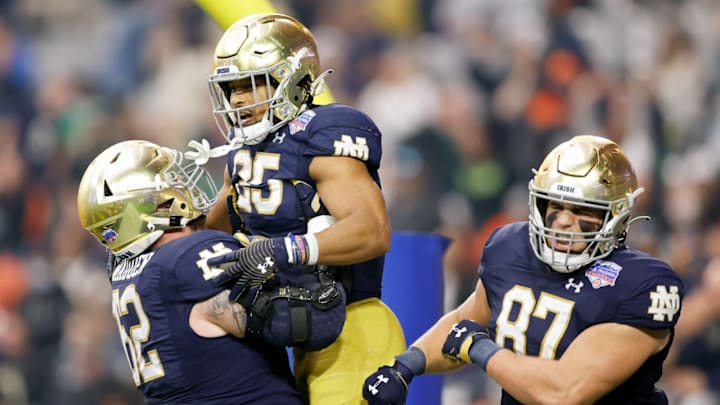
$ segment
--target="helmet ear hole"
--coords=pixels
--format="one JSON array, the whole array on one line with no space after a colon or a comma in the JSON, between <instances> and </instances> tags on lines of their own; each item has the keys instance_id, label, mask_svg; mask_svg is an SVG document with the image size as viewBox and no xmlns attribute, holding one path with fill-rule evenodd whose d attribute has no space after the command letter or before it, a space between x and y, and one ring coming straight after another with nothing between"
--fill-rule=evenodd
<instances>
[{"instance_id":1,"label":"helmet ear hole","mask_svg":"<svg viewBox=\"0 0 720 405\"><path fill-rule=\"evenodd\" d=\"M307 100L309 93L309 86L310 84L309 75L305 74L301 77L299 77L303 72L299 72L294 76L297 78L294 82L289 83L286 89L288 94L288 99L292 100L293 104L299 106Z\"/></svg>"},{"instance_id":2,"label":"helmet ear hole","mask_svg":"<svg viewBox=\"0 0 720 405\"><path fill-rule=\"evenodd\" d=\"M308 104L312 104L313 97L311 89L312 85L312 80L311 75L307 74L298 82L298 86L301 90L303 96L302 100L297 100L296 103Z\"/></svg>"}]
</instances>

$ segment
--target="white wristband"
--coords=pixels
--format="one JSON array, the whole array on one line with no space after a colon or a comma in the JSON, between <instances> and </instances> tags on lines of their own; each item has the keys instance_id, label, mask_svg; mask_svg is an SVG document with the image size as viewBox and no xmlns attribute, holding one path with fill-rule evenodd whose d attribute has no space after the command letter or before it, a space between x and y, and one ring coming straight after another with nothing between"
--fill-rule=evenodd
<instances>
[{"instance_id":1,"label":"white wristband","mask_svg":"<svg viewBox=\"0 0 720 405\"><path fill-rule=\"evenodd\" d=\"M283 238L288 259L288 263L302 265L313 265L317 264L319 253L318 244L316 238L313 234L298 235L293 235Z\"/></svg>"},{"instance_id":2,"label":"white wristband","mask_svg":"<svg viewBox=\"0 0 720 405\"><path fill-rule=\"evenodd\" d=\"M308 265L316 265L319 257L319 249L318 245L317 240L314 234L309 233L304 235L307 245L307 251L308 255L307 262Z\"/></svg>"}]
</instances>

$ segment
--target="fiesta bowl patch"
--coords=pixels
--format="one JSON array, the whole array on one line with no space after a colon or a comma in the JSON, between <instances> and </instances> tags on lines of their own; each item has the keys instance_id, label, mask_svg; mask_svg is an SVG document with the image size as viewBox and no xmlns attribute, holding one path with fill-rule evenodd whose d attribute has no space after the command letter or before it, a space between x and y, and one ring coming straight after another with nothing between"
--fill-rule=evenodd
<instances>
[{"instance_id":1,"label":"fiesta bowl patch","mask_svg":"<svg viewBox=\"0 0 720 405\"><path fill-rule=\"evenodd\" d=\"M617 279L622 268L621 266L614 262L598 260L585 272L585 276L590 280L592 287L596 289L607 286L614 286Z\"/></svg>"},{"instance_id":2,"label":"fiesta bowl patch","mask_svg":"<svg viewBox=\"0 0 720 405\"><path fill-rule=\"evenodd\" d=\"M289 128L290 136L300 131L303 131L312 119L312 118L316 116L316 113L312 111L307 111L302 114L289 123Z\"/></svg>"}]
</instances>

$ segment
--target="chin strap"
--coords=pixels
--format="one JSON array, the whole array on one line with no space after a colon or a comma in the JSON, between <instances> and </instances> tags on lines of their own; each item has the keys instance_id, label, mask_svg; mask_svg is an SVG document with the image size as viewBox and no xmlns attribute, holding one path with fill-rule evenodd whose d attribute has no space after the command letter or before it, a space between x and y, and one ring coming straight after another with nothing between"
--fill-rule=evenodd
<instances>
[{"instance_id":1,"label":"chin strap","mask_svg":"<svg viewBox=\"0 0 720 405\"><path fill-rule=\"evenodd\" d=\"M628 220L625 230L621 233L620 237L618 237L617 241L617 245L624 245L627 237L628 232L629 234L630 227L633 223L639 220L651 221L651 216L642 215L644 216L640 216L634 217Z\"/></svg>"},{"instance_id":2,"label":"chin strap","mask_svg":"<svg viewBox=\"0 0 720 405\"><path fill-rule=\"evenodd\" d=\"M241 148L243 144L238 138L233 138L230 143L212 148L211 148L209 143L205 138L200 142L192 140L187 144L192 150L184 152L183 156L186 159L194 161L197 166L203 166L212 158L222 157L225 156L233 150Z\"/></svg>"},{"instance_id":3,"label":"chin strap","mask_svg":"<svg viewBox=\"0 0 720 405\"><path fill-rule=\"evenodd\" d=\"M320 94L324 89L324 81L326 77L335 71L332 69L328 69L320 74L312 83L310 86L310 95L316 96Z\"/></svg>"},{"instance_id":4,"label":"chin strap","mask_svg":"<svg viewBox=\"0 0 720 405\"><path fill-rule=\"evenodd\" d=\"M643 216L639 216L631 218L628 222L628 227L633 223L639 220L643 220L650 221L651 219L651 217L646 215L641 215Z\"/></svg>"}]
</instances>

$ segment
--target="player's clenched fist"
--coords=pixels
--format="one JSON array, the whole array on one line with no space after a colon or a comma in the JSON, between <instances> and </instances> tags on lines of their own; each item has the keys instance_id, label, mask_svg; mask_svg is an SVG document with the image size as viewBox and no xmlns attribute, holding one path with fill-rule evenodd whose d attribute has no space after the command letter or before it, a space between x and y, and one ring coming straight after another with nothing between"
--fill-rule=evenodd
<instances>
[{"instance_id":1,"label":"player's clenched fist","mask_svg":"<svg viewBox=\"0 0 720 405\"><path fill-rule=\"evenodd\" d=\"M443 354L448 358L466 363L475 363L486 369L487 363L492 355L502 349L492 341L486 328L479 324L469 320L463 320L458 323L454 324L449 332L442 349Z\"/></svg>"},{"instance_id":2,"label":"player's clenched fist","mask_svg":"<svg viewBox=\"0 0 720 405\"><path fill-rule=\"evenodd\" d=\"M419 349L415 347L410 347L407 351L395 357L395 362L393 366L382 366L365 380L363 387L363 397L368 401L369 405L401 405L405 404L408 392L410 382L414 377L423 373L425 369L426 361L424 353Z\"/></svg>"},{"instance_id":3,"label":"player's clenched fist","mask_svg":"<svg viewBox=\"0 0 720 405\"><path fill-rule=\"evenodd\" d=\"M384 366L380 368L366 379L363 388L363 397L367 400L370 405L400 405L404 404L407 396L409 383L412 378L412 374L407 371L405 376L403 376L403 371L408 370L403 366L397 363L393 366Z\"/></svg>"}]
</instances>

